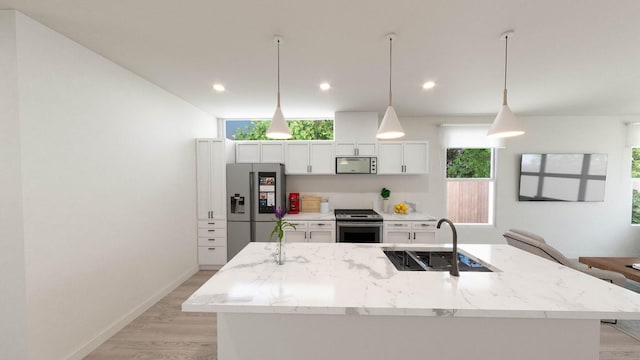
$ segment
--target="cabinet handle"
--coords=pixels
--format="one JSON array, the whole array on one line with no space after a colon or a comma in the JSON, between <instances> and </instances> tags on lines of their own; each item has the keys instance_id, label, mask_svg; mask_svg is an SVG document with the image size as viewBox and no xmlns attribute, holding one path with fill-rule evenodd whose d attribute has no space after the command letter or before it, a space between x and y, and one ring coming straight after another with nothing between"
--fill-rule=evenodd
<instances>
[{"instance_id":1,"label":"cabinet handle","mask_svg":"<svg viewBox=\"0 0 640 360\"><path fill-rule=\"evenodd\" d=\"M210 241L215 241L217 239L207 239Z\"/></svg>"},{"instance_id":2,"label":"cabinet handle","mask_svg":"<svg viewBox=\"0 0 640 360\"><path fill-rule=\"evenodd\" d=\"M403 224L394 224L392 225L398 227L403 226Z\"/></svg>"},{"instance_id":3,"label":"cabinet handle","mask_svg":"<svg viewBox=\"0 0 640 360\"><path fill-rule=\"evenodd\" d=\"M313 239L312 238L312 232L309 232L309 240Z\"/></svg>"},{"instance_id":4,"label":"cabinet handle","mask_svg":"<svg viewBox=\"0 0 640 360\"><path fill-rule=\"evenodd\" d=\"M416 238L416 234L414 231L413 239L415 240Z\"/></svg>"},{"instance_id":5,"label":"cabinet handle","mask_svg":"<svg viewBox=\"0 0 640 360\"><path fill-rule=\"evenodd\" d=\"M327 224L320 223L315 225L319 226L324 226Z\"/></svg>"},{"instance_id":6,"label":"cabinet handle","mask_svg":"<svg viewBox=\"0 0 640 360\"><path fill-rule=\"evenodd\" d=\"M408 239L411 240L411 233L408 233Z\"/></svg>"},{"instance_id":7,"label":"cabinet handle","mask_svg":"<svg viewBox=\"0 0 640 360\"><path fill-rule=\"evenodd\" d=\"M304 234L304 238L307 239L307 234L306 231Z\"/></svg>"},{"instance_id":8,"label":"cabinet handle","mask_svg":"<svg viewBox=\"0 0 640 360\"><path fill-rule=\"evenodd\" d=\"M210 222L207 224L211 225L215 225L215 222Z\"/></svg>"},{"instance_id":9,"label":"cabinet handle","mask_svg":"<svg viewBox=\"0 0 640 360\"><path fill-rule=\"evenodd\" d=\"M208 248L208 250L216 250L216 248Z\"/></svg>"},{"instance_id":10,"label":"cabinet handle","mask_svg":"<svg viewBox=\"0 0 640 360\"><path fill-rule=\"evenodd\" d=\"M215 229L209 229L208 232L215 232Z\"/></svg>"}]
</instances>

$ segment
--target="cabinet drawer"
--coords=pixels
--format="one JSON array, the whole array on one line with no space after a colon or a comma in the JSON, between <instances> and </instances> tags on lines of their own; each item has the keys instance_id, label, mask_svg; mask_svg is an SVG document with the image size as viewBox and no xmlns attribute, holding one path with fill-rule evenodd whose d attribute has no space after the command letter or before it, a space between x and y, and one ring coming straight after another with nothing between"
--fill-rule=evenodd
<instances>
[{"instance_id":1,"label":"cabinet drawer","mask_svg":"<svg viewBox=\"0 0 640 360\"><path fill-rule=\"evenodd\" d=\"M212 247L198 246L198 260L200 265L223 265L226 263L227 259L226 247Z\"/></svg>"},{"instance_id":2,"label":"cabinet drawer","mask_svg":"<svg viewBox=\"0 0 640 360\"><path fill-rule=\"evenodd\" d=\"M386 221L385 221L384 223L384 227L389 230L393 230L404 229L408 230L411 229L411 223L409 222Z\"/></svg>"},{"instance_id":3,"label":"cabinet drawer","mask_svg":"<svg viewBox=\"0 0 640 360\"><path fill-rule=\"evenodd\" d=\"M309 229L317 229L321 230L326 229L334 229L335 227L335 222L333 221L310 221L308 224Z\"/></svg>"},{"instance_id":4,"label":"cabinet drawer","mask_svg":"<svg viewBox=\"0 0 640 360\"><path fill-rule=\"evenodd\" d=\"M226 235L226 229L224 228L199 228L198 231L198 237L225 237Z\"/></svg>"},{"instance_id":5,"label":"cabinet drawer","mask_svg":"<svg viewBox=\"0 0 640 360\"><path fill-rule=\"evenodd\" d=\"M436 222L434 221L423 221L421 222L414 222L412 225L412 230L419 231L435 231L436 229Z\"/></svg>"},{"instance_id":6,"label":"cabinet drawer","mask_svg":"<svg viewBox=\"0 0 640 360\"><path fill-rule=\"evenodd\" d=\"M209 220L199 220L198 223L198 228L226 228L226 220L218 219L211 219Z\"/></svg>"},{"instance_id":7,"label":"cabinet drawer","mask_svg":"<svg viewBox=\"0 0 640 360\"><path fill-rule=\"evenodd\" d=\"M222 246L226 246L226 237L199 237L198 240L198 246L215 246L213 247Z\"/></svg>"},{"instance_id":8,"label":"cabinet drawer","mask_svg":"<svg viewBox=\"0 0 640 360\"><path fill-rule=\"evenodd\" d=\"M306 231L307 227L308 227L308 223L304 221L290 221L288 222L294 226L295 226L295 230L289 227L288 227L283 230L288 231Z\"/></svg>"}]
</instances>

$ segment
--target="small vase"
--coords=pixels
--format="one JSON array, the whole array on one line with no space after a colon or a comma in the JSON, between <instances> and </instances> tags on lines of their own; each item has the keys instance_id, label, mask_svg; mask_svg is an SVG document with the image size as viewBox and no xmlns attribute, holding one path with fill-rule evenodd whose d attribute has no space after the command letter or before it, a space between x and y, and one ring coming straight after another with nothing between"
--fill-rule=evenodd
<instances>
[{"instance_id":1,"label":"small vase","mask_svg":"<svg viewBox=\"0 0 640 360\"><path fill-rule=\"evenodd\" d=\"M383 206L383 212L385 213L389 213L390 209L390 202L388 198L383 198L382 204Z\"/></svg>"},{"instance_id":2,"label":"small vase","mask_svg":"<svg viewBox=\"0 0 640 360\"><path fill-rule=\"evenodd\" d=\"M281 238L279 238L276 244L276 263L279 265L283 265L286 259L285 252L285 238L284 236Z\"/></svg>"}]
</instances>

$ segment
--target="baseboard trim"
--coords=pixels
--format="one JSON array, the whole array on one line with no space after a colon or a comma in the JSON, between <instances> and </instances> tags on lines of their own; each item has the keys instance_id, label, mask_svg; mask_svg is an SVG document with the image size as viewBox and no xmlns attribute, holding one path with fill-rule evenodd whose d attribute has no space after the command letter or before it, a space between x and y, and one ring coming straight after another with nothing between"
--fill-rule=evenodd
<instances>
[{"instance_id":1,"label":"baseboard trim","mask_svg":"<svg viewBox=\"0 0 640 360\"><path fill-rule=\"evenodd\" d=\"M105 342L115 334L122 329L172 291L199 271L199 267L197 264L182 274L176 279L150 297L127 314L114 322L106 328L99 334L95 337L65 358L67 360L81 360Z\"/></svg>"}]
</instances>

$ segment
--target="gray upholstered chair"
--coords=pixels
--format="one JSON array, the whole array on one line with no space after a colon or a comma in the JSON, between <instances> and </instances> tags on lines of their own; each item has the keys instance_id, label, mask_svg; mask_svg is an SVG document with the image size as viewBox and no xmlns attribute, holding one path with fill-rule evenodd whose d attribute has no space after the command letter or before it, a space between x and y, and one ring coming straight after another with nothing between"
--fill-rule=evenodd
<instances>
[{"instance_id":1,"label":"gray upholstered chair","mask_svg":"<svg viewBox=\"0 0 640 360\"><path fill-rule=\"evenodd\" d=\"M508 244L531 253L574 269L620 286L624 286L626 281L624 275L617 272L594 268L590 268L586 265L572 259L567 258L557 250L545 242L544 238L536 234L524 230L514 229L510 229L503 234Z\"/></svg>"}]
</instances>

